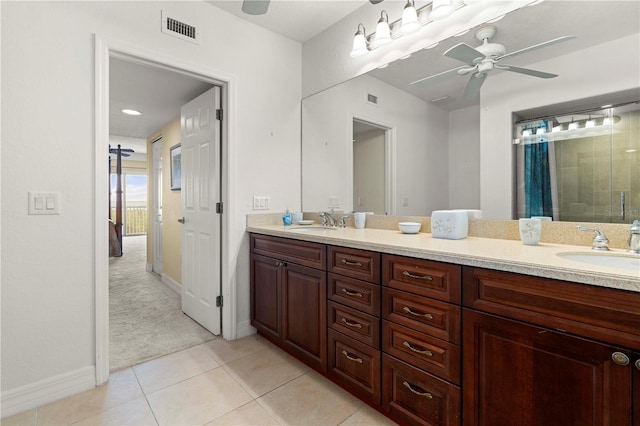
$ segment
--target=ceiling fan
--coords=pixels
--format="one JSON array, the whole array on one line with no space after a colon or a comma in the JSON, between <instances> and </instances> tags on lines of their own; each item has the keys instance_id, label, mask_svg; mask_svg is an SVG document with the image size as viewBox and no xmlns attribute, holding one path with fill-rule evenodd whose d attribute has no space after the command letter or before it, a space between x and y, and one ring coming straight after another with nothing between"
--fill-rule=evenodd
<instances>
[{"instance_id":1,"label":"ceiling fan","mask_svg":"<svg viewBox=\"0 0 640 426\"><path fill-rule=\"evenodd\" d=\"M119 150L122 157L127 157L131 155L128 153L133 153L134 151L133 149L121 148L120 149L120 145L118 145L118 148L111 148L111 146L109 146L109 153L112 154L118 154L118 152Z\"/></svg>"},{"instance_id":2,"label":"ceiling fan","mask_svg":"<svg viewBox=\"0 0 640 426\"><path fill-rule=\"evenodd\" d=\"M266 13L269 7L270 0L244 0L242 6L242 12L253 15L261 15ZM373 4L378 4L384 0L369 0L369 2Z\"/></svg>"},{"instance_id":3,"label":"ceiling fan","mask_svg":"<svg viewBox=\"0 0 640 426\"><path fill-rule=\"evenodd\" d=\"M455 75L463 75L472 74L461 96L464 99L474 99L479 95L480 89L490 71L494 69L504 70L546 79L556 77L558 75L504 64L498 64L502 59L509 58L538 49L575 38L573 35L565 36L527 47L511 53L506 53L506 48L501 44L489 42L495 35L497 30L495 26L490 26L481 27L476 33L476 39L482 41L482 45L474 48L464 43L460 43L447 50L444 55L468 64L414 81L411 85L433 84Z\"/></svg>"}]
</instances>

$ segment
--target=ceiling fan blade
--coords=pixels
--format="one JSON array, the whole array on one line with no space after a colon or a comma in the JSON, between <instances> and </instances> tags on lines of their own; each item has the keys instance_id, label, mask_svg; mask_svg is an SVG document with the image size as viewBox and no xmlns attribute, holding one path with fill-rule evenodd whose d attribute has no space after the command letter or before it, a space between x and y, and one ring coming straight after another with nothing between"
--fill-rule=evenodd
<instances>
[{"instance_id":1,"label":"ceiling fan blade","mask_svg":"<svg viewBox=\"0 0 640 426\"><path fill-rule=\"evenodd\" d=\"M384 0L369 0L371 4L377 4L382 2Z\"/></svg>"},{"instance_id":2,"label":"ceiling fan blade","mask_svg":"<svg viewBox=\"0 0 640 426\"><path fill-rule=\"evenodd\" d=\"M506 54L500 57L496 58L496 62L505 58L511 57L525 53L541 48L576 38L576 36L570 35L561 37L541 43Z\"/></svg>"},{"instance_id":3,"label":"ceiling fan blade","mask_svg":"<svg viewBox=\"0 0 640 426\"><path fill-rule=\"evenodd\" d=\"M270 0L244 0L242 6L242 12L252 15L261 15L267 12L269 6Z\"/></svg>"},{"instance_id":4,"label":"ceiling fan blade","mask_svg":"<svg viewBox=\"0 0 640 426\"><path fill-rule=\"evenodd\" d=\"M496 65L495 68L498 69L515 72L518 73L546 79L557 77L559 75L539 71L530 69L523 68L507 65L499 65L501 66Z\"/></svg>"},{"instance_id":5,"label":"ceiling fan blade","mask_svg":"<svg viewBox=\"0 0 640 426\"><path fill-rule=\"evenodd\" d=\"M468 64L475 64L485 57L481 52L464 43L460 43L445 51L444 55L460 61L464 62Z\"/></svg>"},{"instance_id":6,"label":"ceiling fan blade","mask_svg":"<svg viewBox=\"0 0 640 426\"><path fill-rule=\"evenodd\" d=\"M433 75L420 79L410 83L412 85L418 84L423 85L432 84L446 79L454 75L459 74L459 71L469 67L462 66L452 69Z\"/></svg>"},{"instance_id":7,"label":"ceiling fan blade","mask_svg":"<svg viewBox=\"0 0 640 426\"><path fill-rule=\"evenodd\" d=\"M467 84L460 98L469 100L477 98L479 95L481 86L482 86L486 78L486 73L477 73L472 75Z\"/></svg>"}]
</instances>

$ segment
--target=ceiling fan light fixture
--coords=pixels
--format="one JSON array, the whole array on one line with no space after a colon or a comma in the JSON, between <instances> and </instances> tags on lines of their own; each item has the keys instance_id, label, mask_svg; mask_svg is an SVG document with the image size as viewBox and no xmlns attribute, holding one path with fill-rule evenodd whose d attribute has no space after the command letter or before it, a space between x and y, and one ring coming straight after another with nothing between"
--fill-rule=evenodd
<instances>
[{"instance_id":1,"label":"ceiling fan light fixture","mask_svg":"<svg viewBox=\"0 0 640 426\"><path fill-rule=\"evenodd\" d=\"M454 9L450 0L434 0L432 4L432 8L431 12L429 16L433 21L445 18L453 13Z\"/></svg>"},{"instance_id":2,"label":"ceiling fan light fixture","mask_svg":"<svg viewBox=\"0 0 640 426\"><path fill-rule=\"evenodd\" d=\"M353 45L350 55L353 58L362 56L366 55L369 51L364 25L359 24L358 29L354 36Z\"/></svg>"},{"instance_id":3,"label":"ceiling fan light fixture","mask_svg":"<svg viewBox=\"0 0 640 426\"><path fill-rule=\"evenodd\" d=\"M381 17L378 22L376 27L375 38L374 42L376 46L382 46L388 44L392 42L391 31L388 21L388 17L387 13L384 9L381 13Z\"/></svg>"},{"instance_id":4,"label":"ceiling fan light fixture","mask_svg":"<svg viewBox=\"0 0 640 426\"><path fill-rule=\"evenodd\" d=\"M401 31L405 34L413 33L421 28L418 18L417 12L415 8L414 0L407 0L407 3L404 7L402 17L402 22Z\"/></svg>"},{"instance_id":5,"label":"ceiling fan light fixture","mask_svg":"<svg viewBox=\"0 0 640 426\"><path fill-rule=\"evenodd\" d=\"M136 110L130 109L122 109L121 112L128 115L135 116L141 116L142 114L141 112Z\"/></svg>"}]
</instances>

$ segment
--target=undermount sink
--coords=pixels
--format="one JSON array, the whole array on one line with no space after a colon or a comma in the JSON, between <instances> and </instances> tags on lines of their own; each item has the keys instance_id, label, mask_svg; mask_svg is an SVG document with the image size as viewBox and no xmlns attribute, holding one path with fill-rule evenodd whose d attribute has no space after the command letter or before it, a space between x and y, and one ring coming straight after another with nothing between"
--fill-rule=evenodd
<instances>
[{"instance_id":1,"label":"undermount sink","mask_svg":"<svg viewBox=\"0 0 640 426\"><path fill-rule=\"evenodd\" d=\"M557 254L557 256L568 260L585 263L593 265L609 267L634 271L640 274L640 256L632 254L601 252L562 252Z\"/></svg>"},{"instance_id":2,"label":"undermount sink","mask_svg":"<svg viewBox=\"0 0 640 426\"><path fill-rule=\"evenodd\" d=\"M334 231L338 228L328 227L313 226L311 227L301 227L289 228L287 232L311 233L322 233L330 231Z\"/></svg>"}]
</instances>

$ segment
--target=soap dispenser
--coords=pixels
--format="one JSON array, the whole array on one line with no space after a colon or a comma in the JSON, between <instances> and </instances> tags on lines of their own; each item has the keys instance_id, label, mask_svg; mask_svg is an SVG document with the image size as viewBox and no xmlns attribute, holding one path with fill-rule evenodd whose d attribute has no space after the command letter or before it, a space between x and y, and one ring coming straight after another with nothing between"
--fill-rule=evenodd
<instances>
[{"instance_id":1,"label":"soap dispenser","mask_svg":"<svg viewBox=\"0 0 640 426\"><path fill-rule=\"evenodd\" d=\"M286 209L286 211L282 218L284 225L287 226L292 224L292 217L288 209Z\"/></svg>"}]
</instances>

